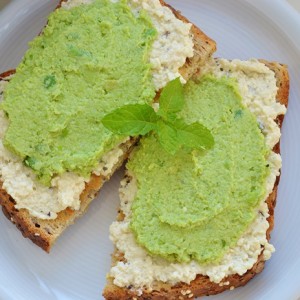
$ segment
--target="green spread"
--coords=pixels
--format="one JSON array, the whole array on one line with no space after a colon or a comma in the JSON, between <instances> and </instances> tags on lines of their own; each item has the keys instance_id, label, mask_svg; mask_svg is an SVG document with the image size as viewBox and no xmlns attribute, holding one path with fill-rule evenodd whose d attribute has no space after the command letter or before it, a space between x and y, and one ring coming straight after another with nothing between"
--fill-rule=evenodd
<instances>
[{"instance_id":1,"label":"green spread","mask_svg":"<svg viewBox=\"0 0 300 300\"><path fill-rule=\"evenodd\" d=\"M191 81L184 87L185 101L185 106L180 114L183 119L189 123L198 121L208 128L214 137L215 143L214 148L206 152L181 150L173 156L163 150L153 134L142 139L139 147L129 162L127 167L137 179L138 190L132 205L132 214L131 227L139 244L145 247L150 254L160 256L171 261L186 262L193 260L203 263L218 262L229 248L234 245L256 216L255 210L264 196L265 192L265 182L267 174L266 157L267 153L264 138L258 126L257 121L250 111L242 105L235 80L226 78L218 79L207 75L198 82Z\"/></svg>"},{"instance_id":2,"label":"green spread","mask_svg":"<svg viewBox=\"0 0 300 300\"><path fill-rule=\"evenodd\" d=\"M103 154L117 145L124 137L113 134L101 124L102 117L117 108L127 104L142 103L150 103L155 95L150 66L148 62L152 43L156 35L156 31L143 11L139 17L134 16L125 0L114 3L108 0L95 0L92 4L79 6L71 9L58 9L50 16L48 24L43 33L30 44L30 49L26 54L15 75L5 91L3 107L9 118L9 127L4 140L5 146L23 159L25 164L34 170L43 183L48 184L53 176L68 171L73 171L84 176L88 176Z\"/></svg>"}]
</instances>

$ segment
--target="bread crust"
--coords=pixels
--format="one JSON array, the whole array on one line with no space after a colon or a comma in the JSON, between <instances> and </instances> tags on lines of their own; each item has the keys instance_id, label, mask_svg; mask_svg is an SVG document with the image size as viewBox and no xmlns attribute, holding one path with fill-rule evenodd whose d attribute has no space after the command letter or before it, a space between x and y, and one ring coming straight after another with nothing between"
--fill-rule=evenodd
<instances>
[{"instance_id":1,"label":"bread crust","mask_svg":"<svg viewBox=\"0 0 300 300\"><path fill-rule=\"evenodd\" d=\"M139 295L129 289L117 287L113 283L113 279L108 277L106 286L103 295L107 300L127 300L131 299L156 300L194 299L197 297L213 295L220 293L226 290L243 286L264 269L265 262L262 254L261 253L256 262L251 269L247 271L244 275L240 275L236 274L228 276L222 280L222 283L226 282L226 284L221 285L210 281L209 276L197 275L195 280L188 284L182 282L172 286L170 284L158 283L156 284L151 292L143 291L143 295ZM287 66L276 62L269 62L265 60L259 60L274 72L276 77L278 90L277 95L277 101L286 106L288 105L289 91L289 76ZM277 191L280 177L278 175L273 190L266 201L269 211L269 218L268 216L269 227L267 231L267 239L270 240L270 235L274 225L274 211L276 204ZM123 255L116 250L112 258L112 265L123 259ZM281 115L275 120L281 128L284 116ZM280 154L280 145L279 143L274 147L273 151ZM119 216L121 221L124 217L120 211Z\"/></svg>"},{"instance_id":2,"label":"bread crust","mask_svg":"<svg viewBox=\"0 0 300 300\"><path fill-rule=\"evenodd\" d=\"M74 223L75 219L84 213L101 188L105 181L108 180L113 173L106 177L93 175L89 183L86 184L85 189L80 198L81 204L79 211L75 211L68 208L58 214L58 217L54 220L44 220L31 216L27 210L23 209L17 210L15 207L15 200L2 188L2 184L0 181L0 205L2 205L2 210L4 214L11 222L15 224L22 233L25 238L28 238L48 253L56 240L68 226ZM194 42L194 57L186 60L185 64L179 71L185 79L188 79L216 50L216 43L195 26L193 25L192 30ZM130 139L127 143L123 145L124 153L115 167L114 170L120 167L127 158L137 139ZM176 17L185 22L189 22L178 12L161 0L162 5L169 7L172 10ZM0 75L0 80L4 80L15 73L15 70L10 70ZM68 0L61 0L56 8L60 8L62 3Z\"/></svg>"}]
</instances>

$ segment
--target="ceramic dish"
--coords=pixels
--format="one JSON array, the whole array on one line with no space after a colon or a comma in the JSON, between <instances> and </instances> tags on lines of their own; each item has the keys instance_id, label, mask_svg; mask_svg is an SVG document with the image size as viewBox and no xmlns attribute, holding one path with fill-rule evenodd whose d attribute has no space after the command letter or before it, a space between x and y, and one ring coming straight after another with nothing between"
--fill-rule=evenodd
<instances>
[{"instance_id":1,"label":"ceramic dish","mask_svg":"<svg viewBox=\"0 0 300 300\"><path fill-rule=\"evenodd\" d=\"M299 233L300 223L300 183L300 59L300 16L285 1L277 0L225 0L169 0L170 3L218 42L218 57L247 59L253 57L279 61L288 64L291 77L291 91L289 109L283 126L282 147L283 166L276 210L275 229L272 234L272 241L277 251L266 265L264 272L256 277L244 287L208 299L251 299L294 300L300 298L300 237ZM91 300L102 299L101 293L105 283L105 274L109 271L110 257L113 247L108 237L109 226L116 216L118 204L118 185L123 172L119 171L105 187L84 217L71 226L60 239L50 254L46 254L28 240L24 239L19 232L4 216L0 216L0 299L7 300ZM27 47L27 43L41 30L46 21L47 16L57 4L58 0L12 0L0 12L0 73L17 65Z\"/></svg>"}]
</instances>

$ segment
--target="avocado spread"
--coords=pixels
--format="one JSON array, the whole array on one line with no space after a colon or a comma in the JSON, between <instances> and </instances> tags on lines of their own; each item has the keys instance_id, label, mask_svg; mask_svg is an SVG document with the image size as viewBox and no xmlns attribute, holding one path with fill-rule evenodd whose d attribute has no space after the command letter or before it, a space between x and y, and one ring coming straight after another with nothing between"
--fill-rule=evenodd
<instances>
[{"instance_id":1,"label":"avocado spread","mask_svg":"<svg viewBox=\"0 0 300 300\"><path fill-rule=\"evenodd\" d=\"M127 104L150 103L155 95L155 89L152 82L151 66L148 62L152 44L156 36L156 32L145 12L141 11L137 17L133 14L126 0L115 3L108 0L95 0L92 4L78 6L71 9L58 9L50 17L44 32L30 44L30 48L19 66L15 75L5 90L3 108L9 119L9 127L5 135L4 144L11 151L21 157L26 165L32 168L44 184L49 184L53 176L68 171L72 171L83 176L88 176L99 161L102 155L117 145L124 137L113 134L100 123L103 116L115 109Z\"/></svg>"},{"instance_id":2,"label":"avocado spread","mask_svg":"<svg viewBox=\"0 0 300 300\"><path fill-rule=\"evenodd\" d=\"M211 76L206 76L197 81L191 81L184 87L185 106L180 115L187 123L200 122L209 129L214 137L215 143L214 148L206 152L182 149L173 156L164 151L153 134L143 138L127 166L137 181L138 189L132 207L131 227L139 244L145 247L150 254L159 256L171 261L186 262L195 260L202 264L219 262L227 250L235 244L256 216L256 209L265 195L265 183L268 172L266 160L267 152L264 137L259 128L256 118L248 109L243 106L237 85L234 79L223 78L219 79Z\"/></svg>"}]
</instances>

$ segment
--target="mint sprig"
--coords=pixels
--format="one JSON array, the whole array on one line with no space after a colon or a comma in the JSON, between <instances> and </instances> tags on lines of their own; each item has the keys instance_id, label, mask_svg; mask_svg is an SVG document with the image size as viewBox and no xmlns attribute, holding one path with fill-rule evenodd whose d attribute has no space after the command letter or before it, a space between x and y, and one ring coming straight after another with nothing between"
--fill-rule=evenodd
<instances>
[{"instance_id":1,"label":"mint sprig","mask_svg":"<svg viewBox=\"0 0 300 300\"><path fill-rule=\"evenodd\" d=\"M144 104L140 104L126 105L117 109L105 116L102 120L104 126L111 131L118 134L132 136L145 135L151 131L155 132L158 140L163 148L169 153L174 154L183 146L193 149L198 149L207 150L213 147L214 143L213 136L207 128L198 122L188 124L178 117L177 113L183 109L184 105L184 100L183 87L178 77L167 84L161 93L159 100L159 108L156 113L150 105Z\"/></svg>"}]
</instances>

